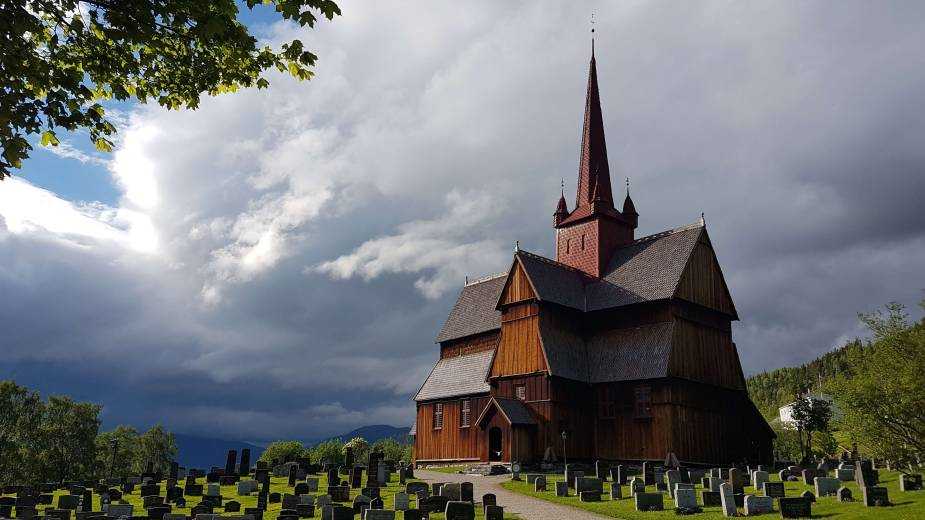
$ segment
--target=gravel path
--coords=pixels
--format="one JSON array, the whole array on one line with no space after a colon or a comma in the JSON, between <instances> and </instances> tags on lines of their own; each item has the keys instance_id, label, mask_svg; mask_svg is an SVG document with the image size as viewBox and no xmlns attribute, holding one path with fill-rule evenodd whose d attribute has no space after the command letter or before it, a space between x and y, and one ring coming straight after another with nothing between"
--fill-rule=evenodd
<instances>
[{"instance_id":1,"label":"gravel path","mask_svg":"<svg viewBox=\"0 0 925 520\"><path fill-rule=\"evenodd\" d=\"M497 497L498 505L503 506L506 513L515 513L525 520L600 520L608 517L578 509L511 492L501 487L501 483L510 479L510 475L487 476L452 474L422 470L417 469L415 473L415 477L428 482L473 482L475 501L480 501L482 495L486 493L494 493Z\"/></svg>"}]
</instances>

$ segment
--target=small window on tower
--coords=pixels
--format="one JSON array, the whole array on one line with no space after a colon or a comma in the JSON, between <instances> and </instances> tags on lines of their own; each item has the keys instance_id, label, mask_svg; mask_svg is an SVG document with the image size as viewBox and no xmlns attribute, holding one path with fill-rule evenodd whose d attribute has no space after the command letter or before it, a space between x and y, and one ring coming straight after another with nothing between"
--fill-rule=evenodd
<instances>
[{"instance_id":1,"label":"small window on tower","mask_svg":"<svg viewBox=\"0 0 925 520\"><path fill-rule=\"evenodd\" d=\"M443 423L443 403L437 403L434 405L433 418L433 429L442 429Z\"/></svg>"},{"instance_id":2,"label":"small window on tower","mask_svg":"<svg viewBox=\"0 0 925 520\"><path fill-rule=\"evenodd\" d=\"M525 390L525 386L523 385L519 385L515 387L515 392L516 398L520 400L524 400L526 399Z\"/></svg>"},{"instance_id":3,"label":"small window on tower","mask_svg":"<svg viewBox=\"0 0 925 520\"><path fill-rule=\"evenodd\" d=\"M565 246L565 251L567 254L570 253L570 239L566 239Z\"/></svg>"},{"instance_id":4,"label":"small window on tower","mask_svg":"<svg viewBox=\"0 0 925 520\"><path fill-rule=\"evenodd\" d=\"M470 412L471 402L469 399L461 400L460 409L461 407L460 420L460 428L468 428L470 425Z\"/></svg>"},{"instance_id":5,"label":"small window on tower","mask_svg":"<svg viewBox=\"0 0 925 520\"><path fill-rule=\"evenodd\" d=\"M582 251L585 250L585 237L584 233L581 237L581 249Z\"/></svg>"}]
</instances>

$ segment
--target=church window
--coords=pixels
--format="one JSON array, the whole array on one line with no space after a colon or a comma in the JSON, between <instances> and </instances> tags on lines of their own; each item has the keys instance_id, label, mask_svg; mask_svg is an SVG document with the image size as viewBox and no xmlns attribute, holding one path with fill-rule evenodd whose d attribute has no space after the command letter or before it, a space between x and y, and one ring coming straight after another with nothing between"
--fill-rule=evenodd
<instances>
[{"instance_id":1,"label":"church window","mask_svg":"<svg viewBox=\"0 0 925 520\"><path fill-rule=\"evenodd\" d=\"M523 385L517 385L515 388L515 392L516 398L520 400L524 400L526 399L525 390L525 386Z\"/></svg>"},{"instance_id":2,"label":"church window","mask_svg":"<svg viewBox=\"0 0 925 520\"><path fill-rule=\"evenodd\" d=\"M471 405L471 401L469 399L461 400L460 409L461 407L460 420L460 428L468 428L470 425Z\"/></svg>"},{"instance_id":3,"label":"church window","mask_svg":"<svg viewBox=\"0 0 925 520\"><path fill-rule=\"evenodd\" d=\"M584 233L581 237L581 249L582 251L585 250L585 237Z\"/></svg>"},{"instance_id":4,"label":"church window","mask_svg":"<svg viewBox=\"0 0 925 520\"><path fill-rule=\"evenodd\" d=\"M644 386L637 386L634 392L635 396L634 417L637 418L651 418L651 388L648 386L642 385Z\"/></svg>"},{"instance_id":5,"label":"church window","mask_svg":"<svg viewBox=\"0 0 925 520\"><path fill-rule=\"evenodd\" d=\"M565 245L565 249L567 254L570 253L570 239L567 238L566 241Z\"/></svg>"},{"instance_id":6,"label":"church window","mask_svg":"<svg viewBox=\"0 0 925 520\"><path fill-rule=\"evenodd\" d=\"M607 419L616 418L618 414L617 391L610 387L605 386L602 390L601 394L600 407L599 411L601 418Z\"/></svg>"},{"instance_id":7,"label":"church window","mask_svg":"<svg viewBox=\"0 0 925 520\"><path fill-rule=\"evenodd\" d=\"M443 425L443 418L444 412L443 407L443 403L437 403L434 405L433 420L433 429L442 429Z\"/></svg>"}]
</instances>

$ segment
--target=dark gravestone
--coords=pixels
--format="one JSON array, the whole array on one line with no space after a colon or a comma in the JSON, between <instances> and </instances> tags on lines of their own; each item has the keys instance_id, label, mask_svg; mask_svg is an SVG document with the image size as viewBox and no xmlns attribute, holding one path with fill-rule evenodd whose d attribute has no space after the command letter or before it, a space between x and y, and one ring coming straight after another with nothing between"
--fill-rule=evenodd
<instances>
[{"instance_id":1,"label":"dark gravestone","mask_svg":"<svg viewBox=\"0 0 925 520\"><path fill-rule=\"evenodd\" d=\"M295 486L297 478L298 466L294 465L289 466L288 481L288 485L291 487ZM329 483L335 481L336 479L331 479L329 472ZM336 470L335 473L336 476Z\"/></svg>"},{"instance_id":2,"label":"dark gravestone","mask_svg":"<svg viewBox=\"0 0 925 520\"><path fill-rule=\"evenodd\" d=\"M354 453L352 447L344 447L345 459L345 466L348 468L352 468L354 465Z\"/></svg>"},{"instance_id":3,"label":"dark gravestone","mask_svg":"<svg viewBox=\"0 0 925 520\"><path fill-rule=\"evenodd\" d=\"M621 485L624 485L626 482L626 477L625 473L624 466L620 465L616 465L618 466L610 468L611 478L612 481Z\"/></svg>"},{"instance_id":4,"label":"dark gravestone","mask_svg":"<svg viewBox=\"0 0 925 520\"><path fill-rule=\"evenodd\" d=\"M785 487L783 482L763 482L763 490L764 496L775 498L785 497Z\"/></svg>"},{"instance_id":5,"label":"dark gravestone","mask_svg":"<svg viewBox=\"0 0 925 520\"><path fill-rule=\"evenodd\" d=\"M236 474L235 467L237 459L237 454L236 450L229 450L227 454L225 469L225 475L229 475Z\"/></svg>"},{"instance_id":6,"label":"dark gravestone","mask_svg":"<svg viewBox=\"0 0 925 520\"><path fill-rule=\"evenodd\" d=\"M161 505L149 508L147 508L147 515L150 520L162 520L165 514L170 514L171 510L170 506Z\"/></svg>"},{"instance_id":7,"label":"dark gravestone","mask_svg":"<svg viewBox=\"0 0 925 520\"><path fill-rule=\"evenodd\" d=\"M173 480L177 480L178 479L179 469L179 464L175 461L174 461L170 463L169 478Z\"/></svg>"},{"instance_id":8,"label":"dark gravestone","mask_svg":"<svg viewBox=\"0 0 925 520\"><path fill-rule=\"evenodd\" d=\"M299 518L310 518L314 517L314 508L315 510L314 504L297 504L296 508Z\"/></svg>"},{"instance_id":9,"label":"dark gravestone","mask_svg":"<svg viewBox=\"0 0 925 520\"><path fill-rule=\"evenodd\" d=\"M448 501L445 508L445 516L446 520L474 520L475 516L475 511L474 506L470 502L456 501Z\"/></svg>"},{"instance_id":10,"label":"dark gravestone","mask_svg":"<svg viewBox=\"0 0 925 520\"><path fill-rule=\"evenodd\" d=\"M649 462L643 462L642 469L643 476L643 480L646 486L655 485L654 466Z\"/></svg>"},{"instance_id":11,"label":"dark gravestone","mask_svg":"<svg viewBox=\"0 0 925 520\"><path fill-rule=\"evenodd\" d=\"M427 513L419 509L410 509L405 511L403 515L403 520L426 520L428 517Z\"/></svg>"},{"instance_id":12,"label":"dark gravestone","mask_svg":"<svg viewBox=\"0 0 925 520\"><path fill-rule=\"evenodd\" d=\"M142 485L140 489L140 496L147 496L160 495L161 491L160 485L156 484L148 484L146 485Z\"/></svg>"},{"instance_id":13,"label":"dark gravestone","mask_svg":"<svg viewBox=\"0 0 925 520\"><path fill-rule=\"evenodd\" d=\"M370 509L384 509L384 505L383 501L381 497L376 497L371 500L370 505Z\"/></svg>"},{"instance_id":14,"label":"dark gravestone","mask_svg":"<svg viewBox=\"0 0 925 520\"><path fill-rule=\"evenodd\" d=\"M460 500L470 502L474 502L474 488L472 482L462 482L460 485Z\"/></svg>"},{"instance_id":15,"label":"dark gravestone","mask_svg":"<svg viewBox=\"0 0 925 520\"><path fill-rule=\"evenodd\" d=\"M644 492L635 494L635 509L638 511L662 511L664 508L664 495L661 493L649 493Z\"/></svg>"},{"instance_id":16,"label":"dark gravestone","mask_svg":"<svg viewBox=\"0 0 925 520\"><path fill-rule=\"evenodd\" d=\"M381 498L380 488L376 487L366 487L361 489L361 494L365 495L371 499L374 498Z\"/></svg>"},{"instance_id":17,"label":"dark gravestone","mask_svg":"<svg viewBox=\"0 0 925 520\"><path fill-rule=\"evenodd\" d=\"M861 491L864 505L868 507L878 507L891 505L890 504L886 487L874 486L861 488Z\"/></svg>"},{"instance_id":18,"label":"dark gravestone","mask_svg":"<svg viewBox=\"0 0 925 520\"><path fill-rule=\"evenodd\" d=\"M497 505L497 498L495 494L487 493L482 496L482 503L483 507L490 505Z\"/></svg>"},{"instance_id":19,"label":"dark gravestone","mask_svg":"<svg viewBox=\"0 0 925 520\"><path fill-rule=\"evenodd\" d=\"M253 520L263 520L263 512L261 509L254 507L256 508L245 508L244 511L245 516L249 516L253 518Z\"/></svg>"},{"instance_id":20,"label":"dark gravestone","mask_svg":"<svg viewBox=\"0 0 925 520\"><path fill-rule=\"evenodd\" d=\"M810 491L804 491L800 496L808 501L812 503L816 501L816 496Z\"/></svg>"},{"instance_id":21,"label":"dark gravestone","mask_svg":"<svg viewBox=\"0 0 925 520\"><path fill-rule=\"evenodd\" d=\"M442 486L440 491L440 495L447 497L451 501L461 501L461 484L457 483L447 483Z\"/></svg>"},{"instance_id":22,"label":"dark gravestone","mask_svg":"<svg viewBox=\"0 0 925 520\"><path fill-rule=\"evenodd\" d=\"M701 500L702 504L706 507L721 506L721 496L720 492L716 491L717 492L704 490L701 493Z\"/></svg>"},{"instance_id":23,"label":"dark gravestone","mask_svg":"<svg viewBox=\"0 0 925 520\"><path fill-rule=\"evenodd\" d=\"M836 493L837 500L840 502L853 502L853 495L850 489L844 486L840 487Z\"/></svg>"},{"instance_id":24,"label":"dark gravestone","mask_svg":"<svg viewBox=\"0 0 925 520\"><path fill-rule=\"evenodd\" d=\"M436 495L433 495L426 498L417 500L419 509L428 513L439 513L444 511L449 500L445 497Z\"/></svg>"},{"instance_id":25,"label":"dark gravestone","mask_svg":"<svg viewBox=\"0 0 925 520\"><path fill-rule=\"evenodd\" d=\"M606 464L605 464L599 460L595 461L595 477L603 481L607 481L607 472L608 470Z\"/></svg>"},{"instance_id":26,"label":"dark gravestone","mask_svg":"<svg viewBox=\"0 0 925 520\"><path fill-rule=\"evenodd\" d=\"M268 499L270 504L271 503L280 503L281 501L281 494L277 492L272 492L274 493L269 493Z\"/></svg>"},{"instance_id":27,"label":"dark gravestone","mask_svg":"<svg viewBox=\"0 0 925 520\"><path fill-rule=\"evenodd\" d=\"M899 489L904 492L919 491L923 490L923 478L921 474L900 474Z\"/></svg>"},{"instance_id":28,"label":"dark gravestone","mask_svg":"<svg viewBox=\"0 0 925 520\"><path fill-rule=\"evenodd\" d=\"M337 502L350 502L350 490L349 486L327 486L327 494L331 496L332 501Z\"/></svg>"},{"instance_id":29,"label":"dark gravestone","mask_svg":"<svg viewBox=\"0 0 925 520\"><path fill-rule=\"evenodd\" d=\"M77 510L80 502L80 497L73 495L62 495L58 497L57 507L61 510Z\"/></svg>"},{"instance_id":30,"label":"dark gravestone","mask_svg":"<svg viewBox=\"0 0 925 520\"><path fill-rule=\"evenodd\" d=\"M370 508L371 498L363 494L355 496L352 503L352 507L354 511L354 514L361 515L364 510Z\"/></svg>"},{"instance_id":31,"label":"dark gravestone","mask_svg":"<svg viewBox=\"0 0 925 520\"><path fill-rule=\"evenodd\" d=\"M877 470L874 469L870 461L858 461L855 465L855 479L859 488L874 486L879 483L879 476Z\"/></svg>"},{"instance_id":32,"label":"dark gravestone","mask_svg":"<svg viewBox=\"0 0 925 520\"><path fill-rule=\"evenodd\" d=\"M484 508L484 514L485 520L503 520L503 508L496 505L489 505Z\"/></svg>"},{"instance_id":33,"label":"dark gravestone","mask_svg":"<svg viewBox=\"0 0 925 520\"><path fill-rule=\"evenodd\" d=\"M792 518L811 518L811 502L801 497L778 498L778 507L780 511L781 518L787 519Z\"/></svg>"},{"instance_id":34,"label":"dark gravestone","mask_svg":"<svg viewBox=\"0 0 925 520\"><path fill-rule=\"evenodd\" d=\"M248 476L250 469L250 461L251 453L249 448L244 448L241 452L240 464L238 470L239 468L239 476Z\"/></svg>"},{"instance_id":35,"label":"dark gravestone","mask_svg":"<svg viewBox=\"0 0 925 520\"><path fill-rule=\"evenodd\" d=\"M578 492L581 502L601 502L601 492L597 491L586 490Z\"/></svg>"},{"instance_id":36,"label":"dark gravestone","mask_svg":"<svg viewBox=\"0 0 925 520\"><path fill-rule=\"evenodd\" d=\"M429 487L427 483L421 482L409 482L405 487L406 492L410 495L418 495L421 491L425 492L429 492Z\"/></svg>"},{"instance_id":37,"label":"dark gravestone","mask_svg":"<svg viewBox=\"0 0 925 520\"><path fill-rule=\"evenodd\" d=\"M351 471L351 488L356 489L360 488L362 485L362 466L354 466Z\"/></svg>"},{"instance_id":38,"label":"dark gravestone","mask_svg":"<svg viewBox=\"0 0 925 520\"><path fill-rule=\"evenodd\" d=\"M300 482L295 485L293 494L300 495L309 494L310 490L308 484L304 482Z\"/></svg>"},{"instance_id":39,"label":"dark gravestone","mask_svg":"<svg viewBox=\"0 0 925 520\"><path fill-rule=\"evenodd\" d=\"M142 497L142 507L146 509L155 506L162 505L164 502L164 498L156 495L151 495Z\"/></svg>"},{"instance_id":40,"label":"dark gravestone","mask_svg":"<svg viewBox=\"0 0 925 520\"><path fill-rule=\"evenodd\" d=\"M195 518L196 515L203 514L213 514L213 508L206 504L200 503L193 507L190 512L191 517Z\"/></svg>"},{"instance_id":41,"label":"dark gravestone","mask_svg":"<svg viewBox=\"0 0 925 520\"><path fill-rule=\"evenodd\" d=\"M82 493L81 500L80 510L84 512L91 512L93 508L92 491L93 490L87 489Z\"/></svg>"},{"instance_id":42,"label":"dark gravestone","mask_svg":"<svg viewBox=\"0 0 925 520\"><path fill-rule=\"evenodd\" d=\"M262 511L266 511L268 507L268 493L260 492L257 499L257 508Z\"/></svg>"},{"instance_id":43,"label":"dark gravestone","mask_svg":"<svg viewBox=\"0 0 925 520\"><path fill-rule=\"evenodd\" d=\"M354 520L353 508L339 505L334 505L332 508L332 520Z\"/></svg>"},{"instance_id":44,"label":"dark gravestone","mask_svg":"<svg viewBox=\"0 0 925 520\"><path fill-rule=\"evenodd\" d=\"M292 494L283 494L282 503L282 509L290 509L294 510L296 505L299 503L299 498Z\"/></svg>"},{"instance_id":45,"label":"dark gravestone","mask_svg":"<svg viewBox=\"0 0 925 520\"><path fill-rule=\"evenodd\" d=\"M45 512L46 518L50 519L63 520L70 520L71 516L71 510L67 509L46 509Z\"/></svg>"}]
</instances>

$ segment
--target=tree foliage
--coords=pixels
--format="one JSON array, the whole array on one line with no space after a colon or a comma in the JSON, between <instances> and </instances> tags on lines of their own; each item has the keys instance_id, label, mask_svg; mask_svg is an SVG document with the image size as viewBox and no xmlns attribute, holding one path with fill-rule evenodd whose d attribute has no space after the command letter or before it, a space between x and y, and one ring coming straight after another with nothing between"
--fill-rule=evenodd
<instances>
[{"instance_id":1,"label":"tree foliage","mask_svg":"<svg viewBox=\"0 0 925 520\"><path fill-rule=\"evenodd\" d=\"M370 450L370 444L362 437L357 436L353 438L344 445L344 449L348 448L352 448L355 461L360 462L367 461Z\"/></svg>"},{"instance_id":2,"label":"tree foliage","mask_svg":"<svg viewBox=\"0 0 925 520\"><path fill-rule=\"evenodd\" d=\"M273 6L281 18L312 28L320 15L332 20L341 11L333 0L122 0L7 0L0 11L0 39L4 44L0 59L0 123L0 181L14 168L19 168L32 149L29 137L41 134L41 145L58 145L57 129L86 130L99 150L112 150L111 136L117 131L100 104L106 100L154 100L166 109L197 108L202 94L215 95L242 87L266 88L269 84L264 72L273 68L302 80L310 79L317 58L299 39L283 44L278 51L260 43L238 19L240 4L251 10L263 3Z\"/></svg>"},{"instance_id":3,"label":"tree foliage","mask_svg":"<svg viewBox=\"0 0 925 520\"><path fill-rule=\"evenodd\" d=\"M925 453L925 347L925 320L911 325L901 304L887 304L884 311L859 316L873 333L873 340L850 355L850 370L830 384L831 390L843 415L839 422L841 427L867 454L900 463L907 462Z\"/></svg>"},{"instance_id":4,"label":"tree foliage","mask_svg":"<svg viewBox=\"0 0 925 520\"><path fill-rule=\"evenodd\" d=\"M308 456L308 452L301 442L295 441L276 441L267 446L259 460L264 461L270 464L280 464L288 462L295 462L297 459Z\"/></svg>"},{"instance_id":5,"label":"tree foliage","mask_svg":"<svg viewBox=\"0 0 925 520\"><path fill-rule=\"evenodd\" d=\"M320 464L327 462L335 464L342 464L344 461L344 455L343 451L344 443L338 439L332 439L320 443L314 446L311 450L310 458L313 463Z\"/></svg>"},{"instance_id":6,"label":"tree foliage","mask_svg":"<svg viewBox=\"0 0 925 520\"><path fill-rule=\"evenodd\" d=\"M100 433L96 440L97 460L97 476L120 477L136 476L149 469L166 475L171 462L175 460L178 452L175 436L158 424L141 434L133 427L121 425L110 431Z\"/></svg>"},{"instance_id":7,"label":"tree foliage","mask_svg":"<svg viewBox=\"0 0 925 520\"><path fill-rule=\"evenodd\" d=\"M801 448L804 456L811 455L805 448L803 443L802 436L805 432L807 438L805 446L810 448L810 452L812 451L813 441L813 433L827 431L833 414L830 402L820 399L813 398L809 396L800 396L792 405L792 409L791 416L800 435Z\"/></svg>"}]
</instances>

